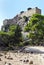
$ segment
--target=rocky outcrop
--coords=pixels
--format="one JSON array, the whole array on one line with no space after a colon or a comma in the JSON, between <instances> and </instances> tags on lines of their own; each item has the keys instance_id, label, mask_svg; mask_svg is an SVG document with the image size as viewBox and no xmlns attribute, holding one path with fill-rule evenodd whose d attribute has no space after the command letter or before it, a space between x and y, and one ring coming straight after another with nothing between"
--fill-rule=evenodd
<instances>
[{"instance_id":1,"label":"rocky outcrop","mask_svg":"<svg viewBox=\"0 0 44 65\"><path fill-rule=\"evenodd\" d=\"M3 22L3 24L2 31L4 27L5 29L5 26L7 26L14 24L16 25L16 24L20 25L20 26L23 30L23 28L27 23L29 19L30 21L30 17L34 14L39 13L37 14L41 14L41 9L40 9L36 7L34 8L28 8L27 11L21 11L20 14L16 15L14 18L10 19L5 19ZM8 29L5 30L8 31ZM7 28L8 28L9 27L7 27Z\"/></svg>"},{"instance_id":2,"label":"rocky outcrop","mask_svg":"<svg viewBox=\"0 0 44 65\"><path fill-rule=\"evenodd\" d=\"M25 19L24 17L19 17L21 16L17 15L13 18L11 19L5 19L3 22L2 30L4 30L5 32L5 30L8 31L8 26L12 25L13 23L13 25L16 24L14 25L18 24L23 30L23 27L27 24L28 20L28 19L25 15ZM4 28L5 28L6 29L4 29Z\"/></svg>"}]
</instances>

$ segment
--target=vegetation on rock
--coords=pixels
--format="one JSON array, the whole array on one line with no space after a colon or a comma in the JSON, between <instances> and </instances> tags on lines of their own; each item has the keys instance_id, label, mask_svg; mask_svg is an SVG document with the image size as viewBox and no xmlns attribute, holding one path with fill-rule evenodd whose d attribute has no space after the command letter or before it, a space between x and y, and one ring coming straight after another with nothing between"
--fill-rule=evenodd
<instances>
[{"instance_id":1,"label":"vegetation on rock","mask_svg":"<svg viewBox=\"0 0 44 65\"><path fill-rule=\"evenodd\" d=\"M29 34L27 36L29 40L29 43L27 40L24 44L23 42L22 33L21 34L22 31L19 25L10 25L8 29L10 30L8 32L4 31L0 31L0 46L3 46L7 49L11 49L16 46L18 46L19 48L19 46L32 45L44 45L44 16L43 16L39 14L34 14L31 18L29 22L27 24L24 29L25 32L23 33L28 32ZM24 17L26 20L28 19L24 16Z\"/></svg>"},{"instance_id":2,"label":"vegetation on rock","mask_svg":"<svg viewBox=\"0 0 44 65\"><path fill-rule=\"evenodd\" d=\"M34 14L31 18L27 25L25 27L24 31L29 32L28 38L31 39L29 43L31 43L33 45L44 45L44 16L43 16L39 14Z\"/></svg>"}]
</instances>

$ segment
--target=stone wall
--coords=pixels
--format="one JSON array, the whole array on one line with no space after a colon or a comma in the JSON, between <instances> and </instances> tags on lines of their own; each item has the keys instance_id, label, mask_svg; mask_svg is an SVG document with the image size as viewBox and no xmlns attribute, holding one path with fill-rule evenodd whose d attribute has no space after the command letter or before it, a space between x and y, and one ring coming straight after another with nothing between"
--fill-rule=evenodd
<instances>
[{"instance_id":1,"label":"stone wall","mask_svg":"<svg viewBox=\"0 0 44 65\"><path fill-rule=\"evenodd\" d=\"M41 14L41 9L40 9L36 7L35 8L31 8L31 9L26 11L19 15L22 16L20 17L27 16L28 17L33 15L34 14L39 13L37 14Z\"/></svg>"}]
</instances>

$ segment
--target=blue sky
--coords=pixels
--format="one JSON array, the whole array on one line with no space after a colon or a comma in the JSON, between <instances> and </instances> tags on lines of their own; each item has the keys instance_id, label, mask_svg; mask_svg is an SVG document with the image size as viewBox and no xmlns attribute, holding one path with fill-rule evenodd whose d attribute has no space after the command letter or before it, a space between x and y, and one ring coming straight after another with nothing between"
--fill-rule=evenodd
<instances>
[{"instance_id":1,"label":"blue sky","mask_svg":"<svg viewBox=\"0 0 44 65\"><path fill-rule=\"evenodd\" d=\"M33 7L37 7L41 9L42 9L42 13L44 16L44 0L0 0L0 29L3 23L3 20L6 19L12 18L21 11L23 10L23 11L27 10L28 7L35 8Z\"/></svg>"}]
</instances>

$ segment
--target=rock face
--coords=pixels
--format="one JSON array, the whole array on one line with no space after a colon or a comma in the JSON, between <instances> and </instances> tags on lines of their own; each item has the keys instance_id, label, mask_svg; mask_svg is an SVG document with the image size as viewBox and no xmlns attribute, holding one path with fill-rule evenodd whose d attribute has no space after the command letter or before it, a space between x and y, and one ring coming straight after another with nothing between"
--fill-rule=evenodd
<instances>
[{"instance_id":1,"label":"rock face","mask_svg":"<svg viewBox=\"0 0 44 65\"><path fill-rule=\"evenodd\" d=\"M20 26L23 30L23 28L27 23L29 19L30 21L30 17L34 14L39 13L37 14L41 14L41 10L39 8L35 7L36 8L28 8L28 10L24 12L25 11L21 11L20 14L16 15L14 18L10 19L5 19L3 22L2 30L7 31L8 31L8 26L13 24L17 25L16 24L20 25Z\"/></svg>"},{"instance_id":2,"label":"rock face","mask_svg":"<svg viewBox=\"0 0 44 65\"><path fill-rule=\"evenodd\" d=\"M16 24L20 25L21 28L23 29L23 28L27 23L29 19L25 16L27 18L26 20L23 16L23 18L18 16L19 15L16 16L12 19L5 19L3 22L2 30L4 30L8 31L8 26L13 25L11 24L15 24L16 26Z\"/></svg>"}]
</instances>

